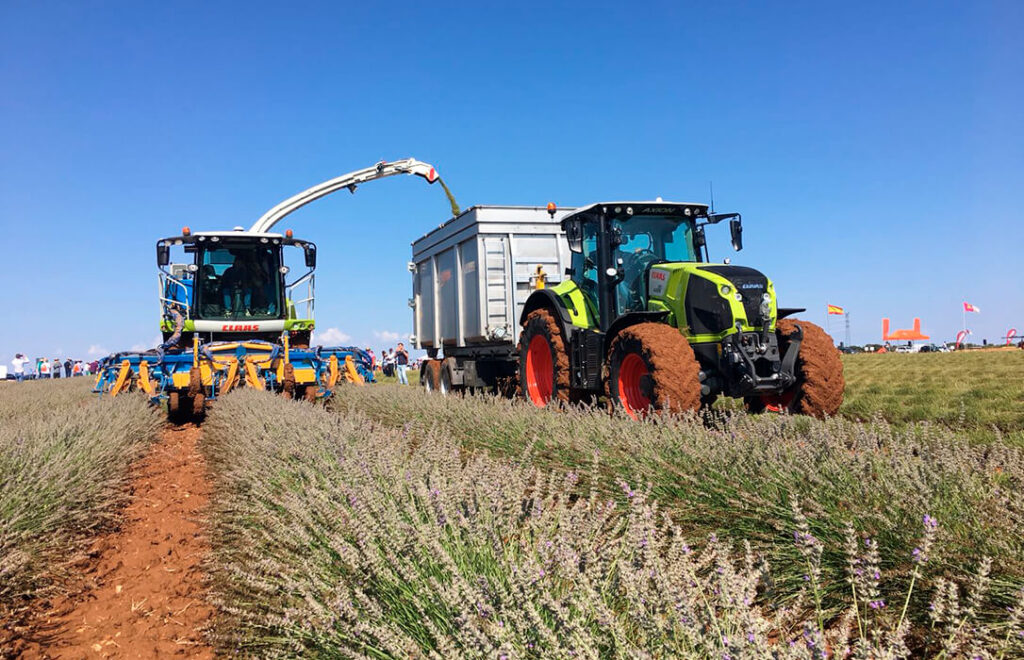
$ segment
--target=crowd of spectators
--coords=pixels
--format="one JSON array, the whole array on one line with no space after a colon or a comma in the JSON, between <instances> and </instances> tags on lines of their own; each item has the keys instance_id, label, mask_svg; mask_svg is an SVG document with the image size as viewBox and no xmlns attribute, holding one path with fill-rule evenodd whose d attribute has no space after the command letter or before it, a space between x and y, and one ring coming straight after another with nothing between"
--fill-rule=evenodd
<instances>
[{"instance_id":1,"label":"crowd of spectators","mask_svg":"<svg viewBox=\"0 0 1024 660\"><path fill-rule=\"evenodd\" d=\"M99 364L97 360L89 361L67 357L62 358L56 357L49 359L40 356L33 361L21 353L17 353L11 361L12 369L6 374L6 379L20 382L24 380L69 378L96 374L99 368Z\"/></svg>"},{"instance_id":2,"label":"crowd of spectators","mask_svg":"<svg viewBox=\"0 0 1024 660\"><path fill-rule=\"evenodd\" d=\"M382 350L379 358L375 355L371 348L367 347L366 351L369 355L373 364L374 371L388 377L397 377L399 384L409 384L407 373L411 365L410 356L403 343L399 342L395 348Z\"/></svg>"}]
</instances>

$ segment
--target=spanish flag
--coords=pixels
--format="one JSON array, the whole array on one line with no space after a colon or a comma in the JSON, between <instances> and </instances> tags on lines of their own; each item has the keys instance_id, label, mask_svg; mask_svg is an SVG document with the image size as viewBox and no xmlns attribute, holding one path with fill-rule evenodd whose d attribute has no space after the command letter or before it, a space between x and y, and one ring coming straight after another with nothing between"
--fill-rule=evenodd
<instances>
[{"instance_id":1,"label":"spanish flag","mask_svg":"<svg viewBox=\"0 0 1024 660\"><path fill-rule=\"evenodd\" d=\"M832 315L841 315L845 314L845 310L841 307L836 305L827 304L827 314Z\"/></svg>"}]
</instances>

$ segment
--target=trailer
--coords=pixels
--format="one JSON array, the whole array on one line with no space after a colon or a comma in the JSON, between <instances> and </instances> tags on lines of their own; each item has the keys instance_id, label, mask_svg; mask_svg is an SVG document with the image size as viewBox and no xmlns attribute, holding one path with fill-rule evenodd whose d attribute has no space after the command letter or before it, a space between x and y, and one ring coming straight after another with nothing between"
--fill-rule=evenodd
<instances>
[{"instance_id":1,"label":"trailer","mask_svg":"<svg viewBox=\"0 0 1024 660\"><path fill-rule=\"evenodd\" d=\"M444 391L470 388L502 390L514 386L519 360L517 344L521 330L520 318L527 299L533 291L561 283L570 264L570 252L560 220L574 209L569 208L550 211L543 207L511 206L472 206L412 243L413 260L409 264L413 285L413 335L410 343L429 354L420 369L421 382L426 388Z\"/></svg>"}]
</instances>

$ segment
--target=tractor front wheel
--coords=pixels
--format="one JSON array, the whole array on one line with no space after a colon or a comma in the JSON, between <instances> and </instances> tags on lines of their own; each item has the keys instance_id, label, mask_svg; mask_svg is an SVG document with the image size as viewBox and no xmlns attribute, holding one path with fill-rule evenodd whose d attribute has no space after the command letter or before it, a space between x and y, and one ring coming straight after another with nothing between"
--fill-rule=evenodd
<instances>
[{"instance_id":1,"label":"tractor front wheel","mask_svg":"<svg viewBox=\"0 0 1024 660\"><path fill-rule=\"evenodd\" d=\"M519 386L523 397L538 407L545 407L551 400L569 401L570 388L569 373L569 360L561 328L551 313L545 309L538 309L530 313L525 320L519 342Z\"/></svg>"},{"instance_id":2,"label":"tractor front wheel","mask_svg":"<svg viewBox=\"0 0 1024 660\"><path fill-rule=\"evenodd\" d=\"M795 367L796 382L780 394L749 397L745 400L747 409L751 412L757 413L765 411L786 412L822 418L835 415L842 404L845 385L841 356L832 339L820 326L803 320L793 319L783 319L778 322L777 332L780 354L785 355L797 325L802 329L803 335Z\"/></svg>"},{"instance_id":3,"label":"tractor front wheel","mask_svg":"<svg viewBox=\"0 0 1024 660\"><path fill-rule=\"evenodd\" d=\"M690 344L678 329L663 323L641 323L622 330L614 339L609 350L609 378L607 382L607 392L611 401L636 420L651 411L676 413L699 410L701 403L700 367Z\"/></svg>"}]
</instances>

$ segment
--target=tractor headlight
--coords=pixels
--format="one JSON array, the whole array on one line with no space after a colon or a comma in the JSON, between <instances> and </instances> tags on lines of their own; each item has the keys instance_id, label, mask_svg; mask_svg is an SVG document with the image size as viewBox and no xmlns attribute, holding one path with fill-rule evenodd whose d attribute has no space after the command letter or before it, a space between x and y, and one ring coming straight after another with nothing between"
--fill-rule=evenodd
<instances>
[{"instance_id":1,"label":"tractor headlight","mask_svg":"<svg viewBox=\"0 0 1024 660\"><path fill-rule=\"evenodd\" d=\"M766 320L770 317L771 309L771 296L767 293L762 296L762 300L760 306L760 312L762 319Z\"/></svg>"},{"instance_id":2,"label":"tractor headlight","mask_svg":"<svg viewBox=\"0 0 1024 660\"><path fill-rule=\"evenodd\" d=\"M732 292L732 288L729 285L723 284L720 288L720 292L722 296L730 296L728 295Z\"/></svg>"}]
</instances>

